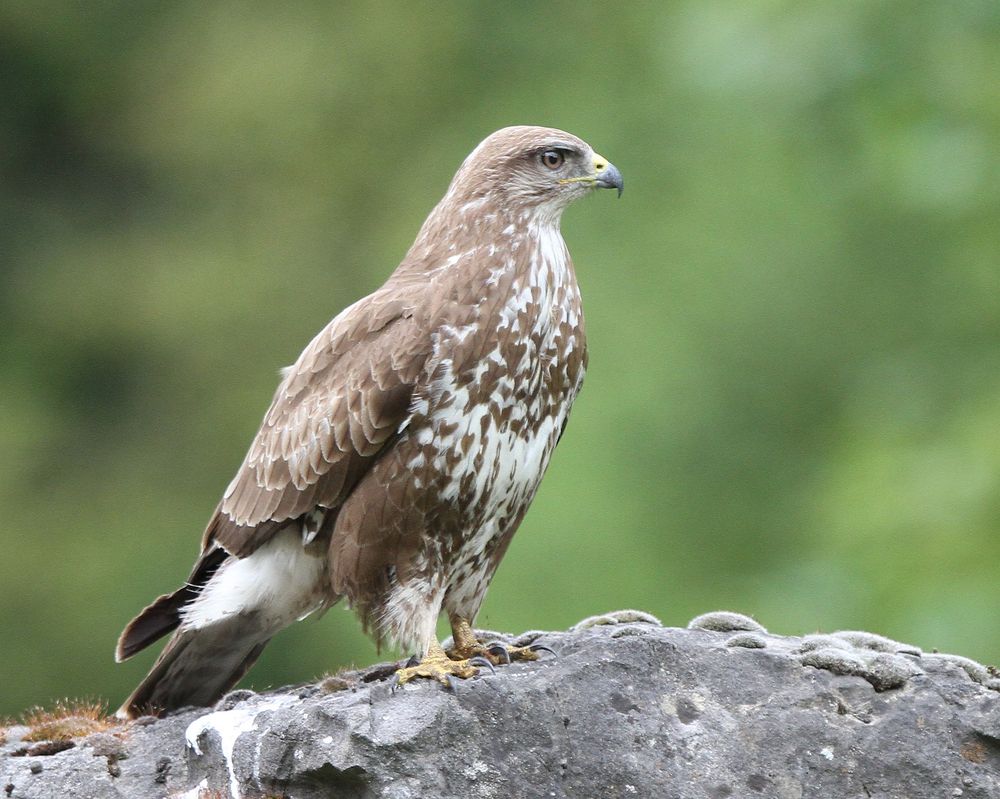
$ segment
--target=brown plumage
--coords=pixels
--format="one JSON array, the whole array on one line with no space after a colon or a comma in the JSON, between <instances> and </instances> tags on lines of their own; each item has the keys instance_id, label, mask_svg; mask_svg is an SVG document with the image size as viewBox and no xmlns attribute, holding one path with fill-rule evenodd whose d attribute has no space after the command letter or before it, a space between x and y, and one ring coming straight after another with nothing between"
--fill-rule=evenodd
<instances>
[{"instance_id":1,"label":"brown plumage","mask_svg":"<svg viewBox=\"0 0 1000 799\"><path fill-rule=\"evenodd\" d=\"M211 704L244 675L272 635L291 622L346 597L374 638L416 648L423 656L441 657L434 630L441 610L449 613L458 640L475 618L493 574L536 491L587 367L582 310L573 267L559 231L560 215L570 202L597 187L622 187L620 173L581 140L560 130L523 126L493 133L469 155L398 268L381 288L343 311L313 340L283 378L251 448L206 528L200 558L185 586L148 606L121 634L117 655L122 660L176 629L151 672L121 708L122 715L167 711L186 704Z\"/></svg>"}]
</instances>

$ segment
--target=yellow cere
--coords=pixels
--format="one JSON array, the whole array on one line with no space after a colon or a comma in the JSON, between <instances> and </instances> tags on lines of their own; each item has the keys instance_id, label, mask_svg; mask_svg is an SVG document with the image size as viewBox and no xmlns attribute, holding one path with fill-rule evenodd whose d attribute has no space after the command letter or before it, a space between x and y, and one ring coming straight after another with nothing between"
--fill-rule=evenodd
<instances>
[{"instance_id":1,"label":"yellow cere","mask_svg":"<svg viewBox=\"0 0 1000 799\"><path fill-rule=\"evenodd\" d=\"M559 179L558 183L562 185L567 184L580 182L587 183L592 183L596 182L596 176L580 176L576 177ZM602 156L594 153L593 164L595 173L599 173L606 169L609 162Z\"/></svg>"}]
</instances>

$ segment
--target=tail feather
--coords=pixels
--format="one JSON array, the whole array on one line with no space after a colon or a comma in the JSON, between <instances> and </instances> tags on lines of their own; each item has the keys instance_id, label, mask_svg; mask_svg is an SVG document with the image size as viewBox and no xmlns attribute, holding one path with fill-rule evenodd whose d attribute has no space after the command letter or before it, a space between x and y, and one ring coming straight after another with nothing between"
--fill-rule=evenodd
<instances>
[{"instance_id":1,"label":"tail feather","mask_svg":"<svg viewBox=\"0 0 1000 799\"><path fill-rule=\"evenodd\" d=\"M118 643L118 659L125 659L170 631L174 633L147 676L118 711L119 717L130 718L149 713L158 715L188 705L210 706L245 675L272 636L292 622L334 603L338 597L329 590L325 548L317 552L305 551L299 531L284 531L243 559L232 557L219 548L204 552L186 585L174 592L160 597L127 626Z\"/></svg>"},{"instance_id":2,"label":"tail feather","mask_svg":"<svg viewBox=\"0 0 1000 799\"><path fill-rule=\"evenodd\" d=\"M121 634L116 647L115 658L117 662L122 662L177 628L180 622L180 611L190 598L186 595L191 593L186 586L171 594L162 595L139 613L126 627Z\"/></svg>"},{"instance_id":3,"label":"tail feather","mask_svg":"<svg viewBox=\"0 0 1000 799\"><path fill-rule=\"evenodd\" d=\"M116 713L121 718L135 718L141 715L158 715L187 706L207 706L212 704L239 682L259 656L270 639L270 634L261 630L257 614L239 614L209 627L197 629L182 629L175 633L162 652L149 673Z\"/></svg>"},{"instance_id":4,"label":"tail feather","mask_svg":"<svg viewBox=\"0 0 1000 799\"><path fill-rule=\"evenodd\" d=\"M177 628L180 623L182 609L195 599L229 555L222 548L214 548L203 553L197 562L187 582L173 593L162 595L142 611L126 626L118 640L116 651L116 661L122 662Z\"/></svg>"}]
</instances>

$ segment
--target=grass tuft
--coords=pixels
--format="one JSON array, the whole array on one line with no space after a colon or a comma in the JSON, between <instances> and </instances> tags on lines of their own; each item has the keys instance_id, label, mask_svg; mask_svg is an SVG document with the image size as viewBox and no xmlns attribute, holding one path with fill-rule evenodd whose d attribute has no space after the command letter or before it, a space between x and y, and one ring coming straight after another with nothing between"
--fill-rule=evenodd
<instances>
[{"instance_id":1,"label":"grass tuft","mask_svg":"<svg viewBox=\"0 0 1000 799\"><path fill-rule=\"evenodd\" d=\"M66 741L106 730L121 724L117 719L108 716L106 705L102 702L87 699L81 700L62 699L57 701L51 708L34 707L23 713L21 723L31 729L25 737L25 741Z\"/></svg>"}]
</instances>

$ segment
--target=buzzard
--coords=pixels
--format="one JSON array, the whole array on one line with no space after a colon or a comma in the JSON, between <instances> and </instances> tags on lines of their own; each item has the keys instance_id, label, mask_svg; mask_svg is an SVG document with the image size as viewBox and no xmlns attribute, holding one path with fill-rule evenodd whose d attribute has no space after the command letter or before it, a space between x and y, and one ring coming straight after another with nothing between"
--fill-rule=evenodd
<instances>
[{"instance_id":1,"label":"buzzard","mask_svg":"<svg viewBox=\"0 0 1000 799\"><path fill-rule=\"evenodd\" d=\"M259 431L204 531L201 554L184 586L150 604L126 627L118 642L116 660L125 660L166 634L174 633L152 668L118 712L127 717L213 703L246 673L275 632L346 597L373 638L416 650L420 662L396 672L400 684L421 676L445 682L474 675L486 659L535 658L527 649L496 650L479 643L471 627L497 567L534 496L581 385L587 361L581 299L571 259L560 233L560 216L570 203L597 188L623 188L621 172L575 135L551 128L518 125L492 133L467 157L398 268L381 288L345 309L317 335L283 376ZM440 612L448 614L456 646L446 654L435 635Z\"/></svg>"}]
</instances>

